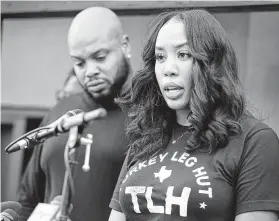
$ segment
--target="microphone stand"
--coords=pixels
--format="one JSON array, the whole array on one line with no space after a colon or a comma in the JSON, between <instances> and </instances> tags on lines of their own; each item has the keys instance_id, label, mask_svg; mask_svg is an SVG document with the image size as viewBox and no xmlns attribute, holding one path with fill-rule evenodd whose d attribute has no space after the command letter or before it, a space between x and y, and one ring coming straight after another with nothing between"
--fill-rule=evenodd
<instances>
[{"instance_id":1,"label":"microphone stand","mask_svg":"<svg viewBox=\"0 0 279 221\"><path fill-rule=\"evenodd\" d=\"M70 213L71 207L71 202L73 194L74 189L73 182L73 178L72 174L74 171L74 165L76 165L79 163L75 160L77 159L76 149L81 145L86 145L86 150L85 159L87 165L84 164L83 168L87 168L87 170L84 170L85 172L89 170L89 163L88 158L89 160L88 151L90 155L90 149L93 142L93 137L91 134L87 134L87 138L85 138L81 137L82 132L83 130L83 126L78 127L77 126L70 128L68 140L65 147L64 156L66 169L65 171L63 187L62 194L62 202L60 208L60 213L57 219L55 220L59 221L67 221Z\"/></svg>"}]
</instances>

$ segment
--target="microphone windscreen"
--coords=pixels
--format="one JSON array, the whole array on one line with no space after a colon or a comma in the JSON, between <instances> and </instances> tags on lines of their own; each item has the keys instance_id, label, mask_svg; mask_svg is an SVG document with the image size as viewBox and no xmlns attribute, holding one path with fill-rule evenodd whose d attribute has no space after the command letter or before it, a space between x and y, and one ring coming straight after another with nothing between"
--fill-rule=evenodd
<instances>
[{"instance_id":1,"label":"microphone windscreen","mask_svg":"<svg viewBox=\"0 0 279 221\"><path fill-rule=\"evenodd\" d=\"M12 209L8 209L4 210L2 213L1 211L1 215L4 219L4 221L18 221L19 217L18 213L16 212Z\"/></svg>"},{"instance_id":2,"label":"microphone windscreen","mask_svg":"<svg viewBox=\"0 0 279 221\"><path fill-rule=\"evenodd\" d=\"M73 116L78 114L84 112L83 110L79 109L73 109L75 110L71 110L66 113L68 116Z\"/></svg>"},{"instance_id":3,"label":"microphone windscreen","mask_svg":"<svg viewBox=\"0 0 279 221\"><path fill-rule=\"evenodd\" d=\"M1 212L7 209L12 209L18 213L20 213L20 212L22 208L21 204L17 202L13 201L8 201L4 202L1 202Z\"/></svg>"},{"instance_id":4,"label":"microphone windscreen","mask_svg":"<svg viewBox=\"0 0 279 221\"><path fill-rule=\"evenodd\" d=\"M92 111L88 112L84 114L84 120L86 123L92 120L100 118L106 117L107 113L107 111L103 108L99 108L97 109L96 109Z\"/></svg>"}]
</instances>

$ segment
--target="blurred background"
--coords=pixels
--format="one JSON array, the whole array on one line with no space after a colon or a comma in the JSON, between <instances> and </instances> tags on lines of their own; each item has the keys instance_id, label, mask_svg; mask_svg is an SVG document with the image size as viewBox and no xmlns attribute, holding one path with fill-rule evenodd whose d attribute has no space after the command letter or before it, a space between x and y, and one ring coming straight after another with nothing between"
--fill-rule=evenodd
<instances>
[{"instance_id":1,"label":"blurred background","mask_svg":"<svg viewBox=\"0 0 279 221\"><path fill-rule=\"evenodd\" d=\"M1 201L15 200L19 180L29 159L32 150L17 152L10 155L5 154L4 149L9 143L28 131L37 128L42 118L56 102L56 95L63 85L66 78L72 67L68 54L66 41L68 29L73 18L82 9L93 6L103 6L114 10L120 17L123 23L125 32L129 35L132 46L132 65L135 72L141 65L141 55L143 42L149 22L160 12L168 8L204 8L211 12L224 27L236 51L239 63L239 74L250 102L250 106L261 119L272 127L279 136L279 25L279 1L190 1L115 1L103 2L89 1L84 2L66 1L1 1L1 8L1 108Z\"/></svg>"}]
</instances>

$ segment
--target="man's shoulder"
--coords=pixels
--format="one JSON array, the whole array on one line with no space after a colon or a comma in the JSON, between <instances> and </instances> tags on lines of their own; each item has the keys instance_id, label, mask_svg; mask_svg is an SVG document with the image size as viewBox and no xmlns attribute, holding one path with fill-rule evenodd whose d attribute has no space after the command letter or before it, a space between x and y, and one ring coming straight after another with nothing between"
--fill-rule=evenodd
<instances>
[{"instance_id":1,"label":"man's shoulder","mask_svg":"<svg viewBox=\"0 0 279 221\"><path fill-rule=\"evenodd\" d=\"M86 109L84 111L95 109L93 108L97 106L97 104L93 98L89 98L85 93L77 93L79 94L75 94L63 99L54 106L53 109L63 109L63 111L67 111L72 109L75 108L82 108Z\"/></svg>"},{"instance_id":2,"label":"man's shoulder","mask_svg":"<svg viewBox=\"0 0 279 221\"><path fill-rule=\"evenodd\" d=\"M49 122L56 119L63 115L67 112L71 110L80 109L86 112L89 111L93 110L97 108L97 106L96 102L92 99L90 101L85 99L85 97L84 93L81 93L73 95L65 98L54 105L50 110L47 116Z\"/></svg>"}]
</instances>

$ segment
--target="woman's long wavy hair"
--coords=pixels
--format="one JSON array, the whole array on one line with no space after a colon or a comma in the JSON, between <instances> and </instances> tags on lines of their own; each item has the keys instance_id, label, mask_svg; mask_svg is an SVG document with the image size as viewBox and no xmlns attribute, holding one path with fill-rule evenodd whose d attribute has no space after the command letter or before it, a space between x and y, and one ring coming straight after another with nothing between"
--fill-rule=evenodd
<instances>
[{"instance_id":1,"label":"woman's long wavy hair","mask_svg":"<svg viewBox=\"0 0 279 221\"><path fill-rule=\"evenodd\" d=\"M218 148L225 147L228 143L229 139L238 135L241 131L241 126L240 122L245 110L245 102L243 90L238 77L237 60L233 49L228 39L225 31L220 24L211 14L204 10L191 10L187 11L175 11L163 13L156 17L149 27L149 33L147 37L142 56L144 64L143 68L137 72L132 81L132 85L128 93L116 101L124 108L129 108L129 114L126 129L126 133L130 140L130 157L136 160L142 160L154 155L166 147L170 139L176 118L175 111L169 108L162 95L157 82L155 74L155 45L158 33L164 24L173 19L183 22L185 25L185 31L188 43L193 60L193 67L191 77L190 99L188 104L190 111L188 119L192 126L192 134L187 142L187 151L193 151L197 150L210 153L214 152Z\"/></svg>"}]
</instances>

